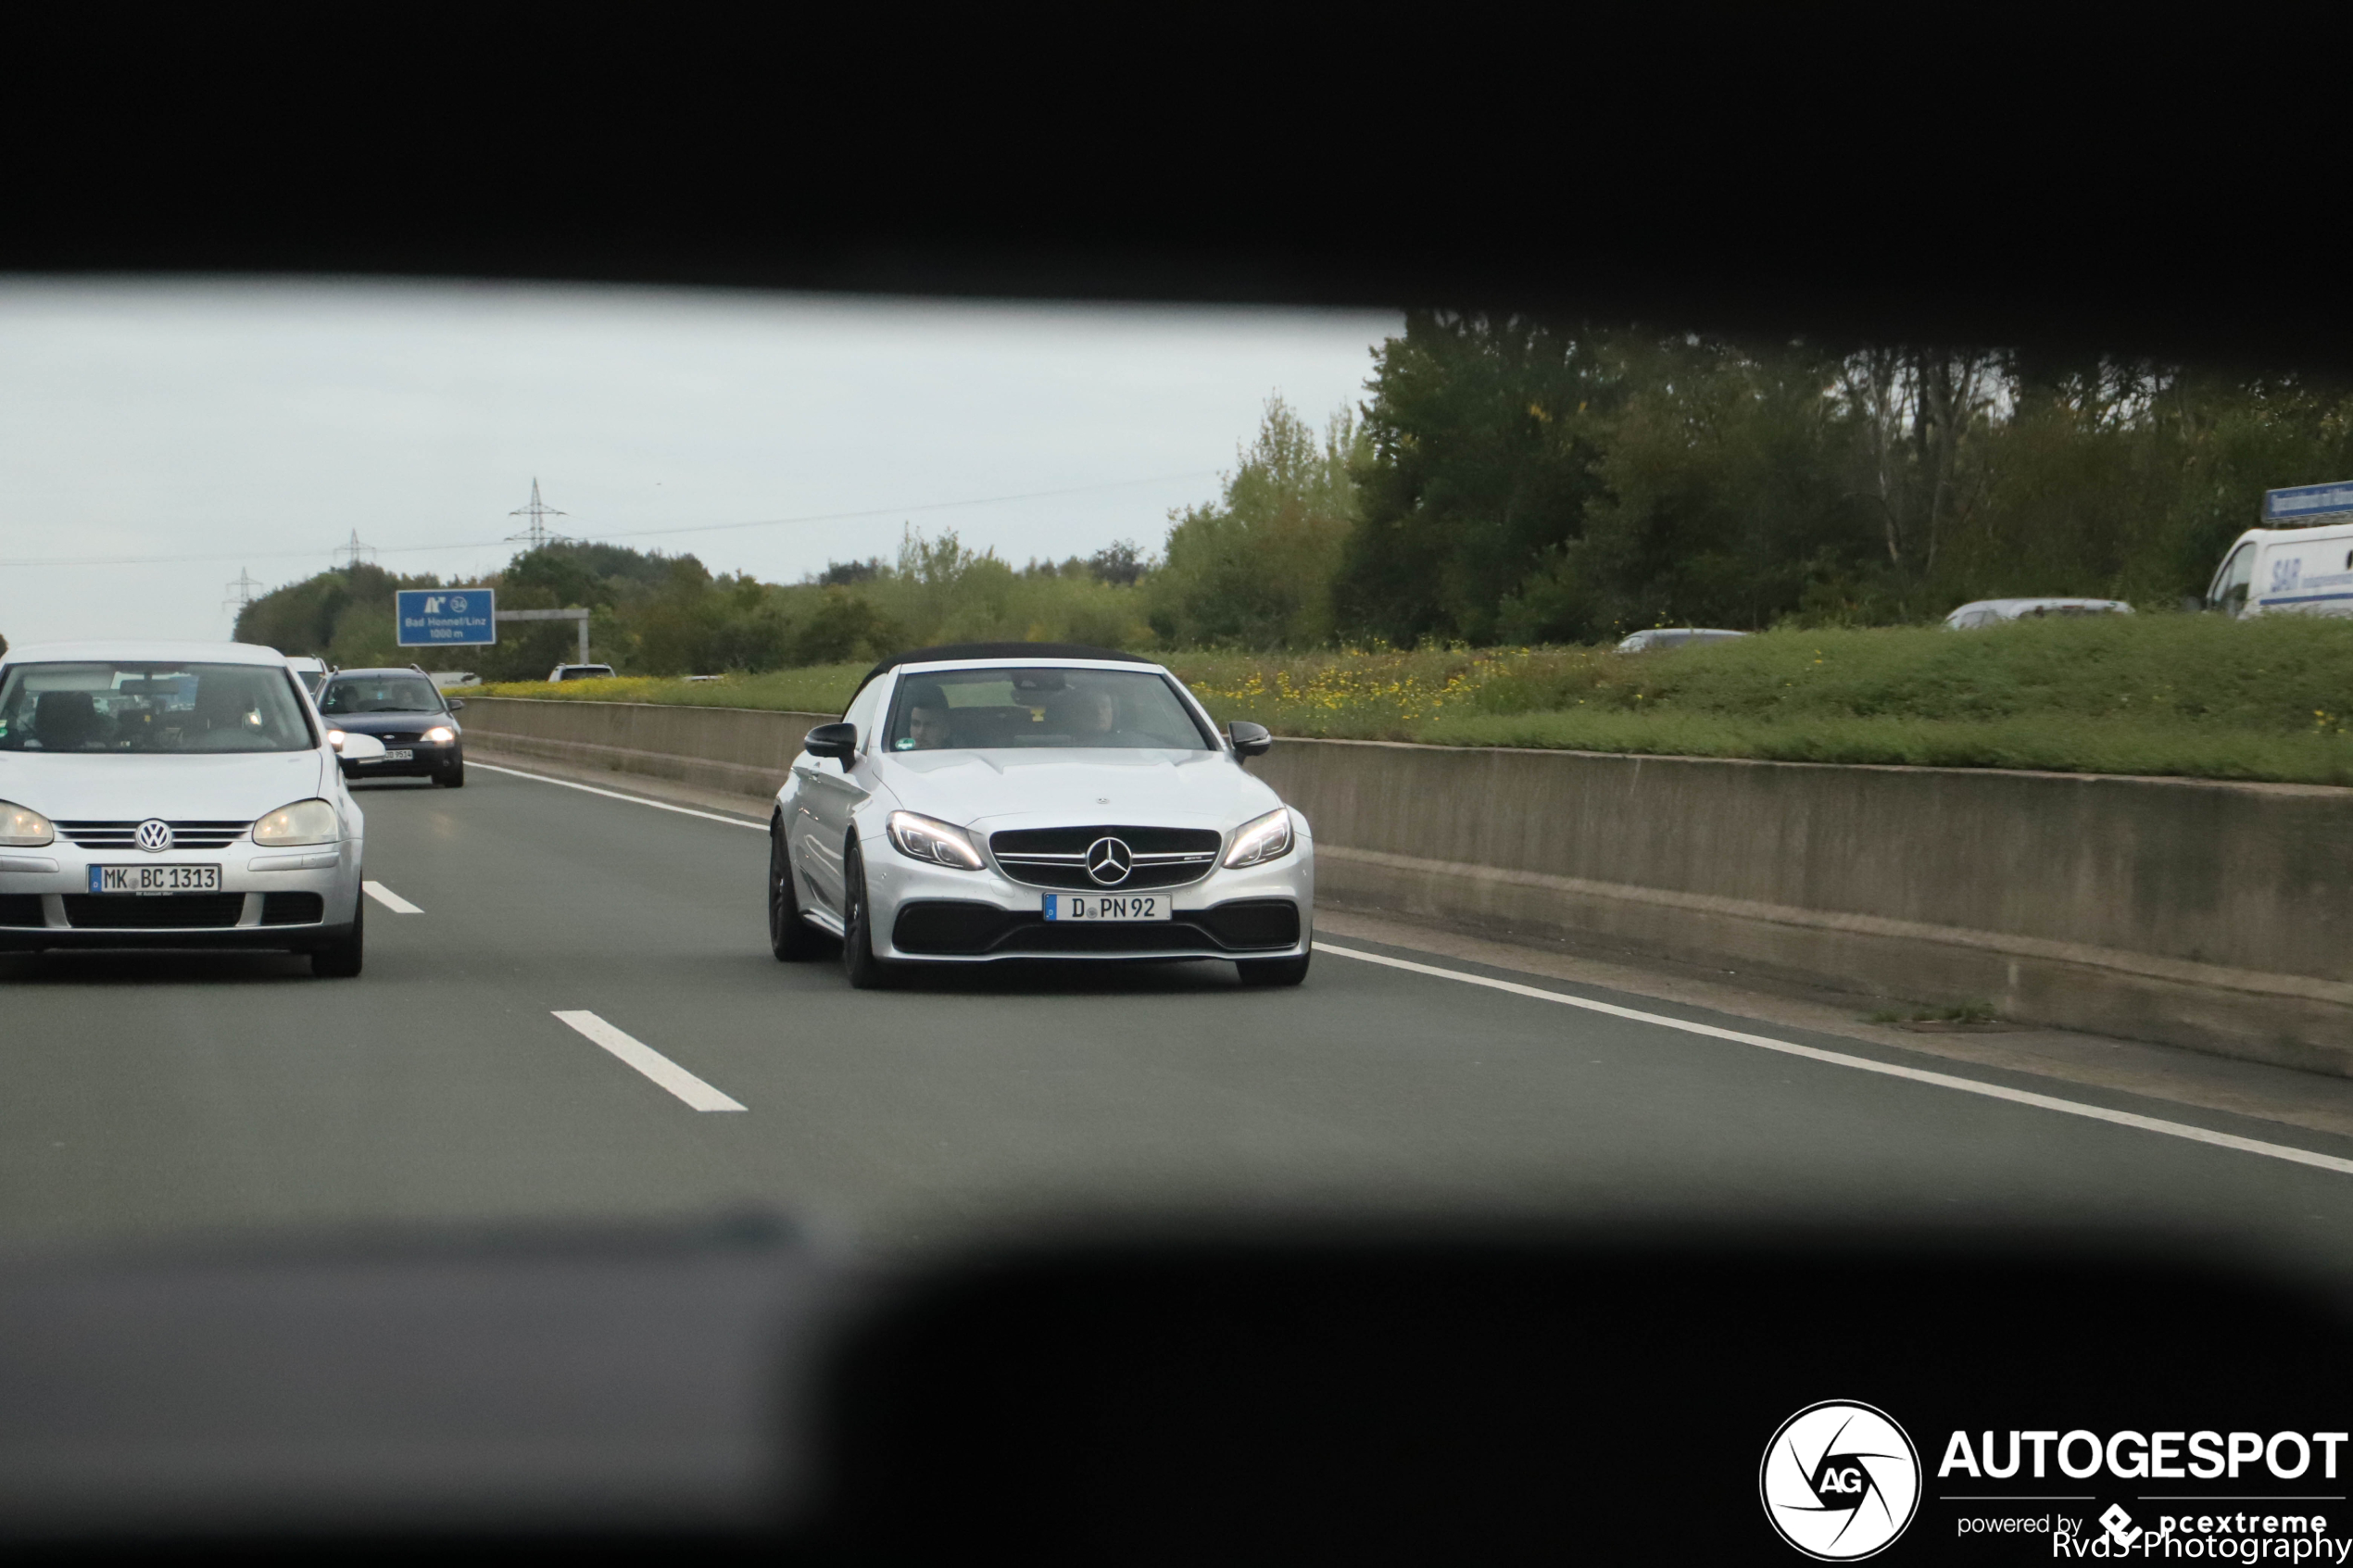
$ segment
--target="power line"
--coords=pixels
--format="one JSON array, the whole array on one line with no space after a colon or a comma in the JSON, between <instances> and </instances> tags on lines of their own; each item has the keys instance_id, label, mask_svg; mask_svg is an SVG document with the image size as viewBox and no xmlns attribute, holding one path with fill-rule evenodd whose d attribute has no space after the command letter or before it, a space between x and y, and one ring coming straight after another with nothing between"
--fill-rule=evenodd
<instances>
[{"instance_id":1,"label":"power line","mask_svg":"<svg viewBox=\"0 0 2353 1568\"><path fill-rule=\"evenodd\" d=\"M239 614L254 601L255 594L263 584L252 578L248 569L241 567L239 579L224 585L224 591L229 596L222 601L222 611Z\"/></svg>"},{"instance_id":2,"label":"power line","mask_svg":"<svg viewBox=\"0 0 2353 1568\"><path fill-rule=\"evenodd\" d=\"M563 541L564 536L548 529L545 521L547 517L563 517L569 514L543 505L538 482L535 475L532 481L531 498L527 506L510 512L509 516L528 516L531 520L524 532L510 535L503 542L525 542L530 551L541 549L550 543Z\"/></svg>"},{"instance_id":3,"label":"power line","mask_svg":"<svg viewBox=\"0 0 2353 1568\"><path fill-rule=\"evenodd\" d=\"M1198 471L987 497L744 521L599 533L587 541L661 537L924 513L1013 502L1053 498L1153 484L1217 477L1217 470ZM225 553L160 556L63 558L0 559L0 569L204 563L239 559L316 559L321 553L315 549L230 555ZM472 539L427 545L387 546L359 546L371 555L416 554L492 547L510 541ZM331 553L340 555L350 549L348 544Z\"/></svg>"},{"instance_id":4,"label":"power line","mask_svg":"<svg viewBox=\"0 0 2353 1568\"><path fill-rule=\"evenodd\" d=\"M354 527L347 542L331 552L332 556L342 558L346 568L353 571L364 561L371 564L377 551L375 546L361 543Z\"/></svg>"}]
</instances>

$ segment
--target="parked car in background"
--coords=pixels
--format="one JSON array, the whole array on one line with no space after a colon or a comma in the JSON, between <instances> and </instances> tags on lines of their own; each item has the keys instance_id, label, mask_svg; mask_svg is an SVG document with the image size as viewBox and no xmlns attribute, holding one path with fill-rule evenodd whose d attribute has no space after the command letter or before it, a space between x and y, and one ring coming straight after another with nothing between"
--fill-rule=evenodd
<instances>
[{"instance_id":1,"label":"parked car in background","mask_svg":"<svg viewBox=\"0 0 2353 1568\"><path fill-rule=\"evenodd\" d=\"M2070 597L2022 597L1973 601L1952 611L1943 622L1947 629L1973 629L2022 619L2042 619L2049 617L2133 613L2130 604L2120 600Z\"/></svg>"},{"instance_id":2,"label":"parked car in background","mask_svg":"<svg viewBox=\"0 0 2353 1568\"><path fill-rule=\"evenodd\" d=\"M1637 632L1621 640L1615 650L1620 653L1630 653L1730 640L1744 637L1750 633L1733 630L1685 628L1654 628Z\"/></svg>"},{"instance_id":3,"label":"parked car in background","mask_svg":"<svg viewBox=\"0 0 2353 1568\"><path fill-rule=\"evenodd\" d=\"M480 676L472 671L429 671L429 677L438 690L446 691L454 687L472 686L481 684Z\"/></svg>"},{"instance_id":4,"label":"parked car in background","mask_svg":"<svg viewBox=\"0 0 2353 1568\"><path fill-rule=\"evenodd\" d=\"M393 777L426 777L443 787L462 788L465 777L461 729L453 714L464 706L462 699L446 699L423 671L411 667L336 671L327 682L319 699L319 709L331 727L330 739L343 754L343 774L353 781ZM359 758L342 745L347 734L371 735L382 744L381 755Z\"/></svg>"},{"instance_id":5,"label":"parked car in background","mask_svg":"<svg viewBox=\"0 0 2353 1568\"><path fill-rule=\"evenodd\" d=\"M614 678L615 671L609 664L560 664L553 669L547 678L549 683L559 683L567 681Z\"/></svg>"},{"instance_id":6,"label":"parked car in background","mask_svg":"<svg viewBox=\"0 0 2353 1568\"><path fill-rule=\"evenodd\" d=\"M2204 608L2233 617L2284 613L2353 615L2353 521L2305 528L2249 530L2234 543L2211 580Z\"/></svg>"}]
</instances>

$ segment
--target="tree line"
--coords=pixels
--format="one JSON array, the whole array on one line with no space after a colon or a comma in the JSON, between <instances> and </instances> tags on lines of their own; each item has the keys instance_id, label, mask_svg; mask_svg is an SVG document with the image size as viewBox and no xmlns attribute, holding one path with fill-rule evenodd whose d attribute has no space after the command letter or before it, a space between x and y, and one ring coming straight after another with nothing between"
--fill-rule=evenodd
<instances>
[{"instance_id":1,"label":"tree line","mask_svg":"<svg viewBox=\"0 0 2353 1568\"><path fill-rule=\"evenodd\" d=\"M490 580L504 608L589 607L594 655L626 671L666 675L869 659L901 646L965 640L1057 640L1125 646L1301 649L1347 645L1592 643L1650 625L1873 625L1932 620L1969 598L2040 594L2092 595L2166 608L2200 591L2228 541L2254 521L2263 489L2353 475L2353 397L2296 376L2259 378L2095 356L2071 360L1946 345L1836 348L1425 310L1374 351L1364 401L1315 428L1277 396L1213 500L1175 511L1157 554L1121 540L1088 557L1014 565L957 536L904 531L895 556L837 563L792 585L711 572L695 557L565 542L520 555ZM441 583L362 565L287 585L246 607L237 635L345 664L408 661L392 639L392 591ZM534 678L568 655L570 626L524 623L464 658L487 679Z\"/></svg>"},{"instance_id":2,"label":"tree line","mask_svg":"<svg viewBox=\"0 0 2353 1568\"><path fill-rule=\"evenodd\" d=\"M1179 516L1169 538L1153 624L1176 642L1306 648L1341 642L1592 643L1651 625L1892 624L1932 620L1969 598L2034 595L2108 596L2168 609L2202 590L2229 541L2256 521L2263 490L2353 474L2353 397L2297 377L2253 378L2095 356L2075 359L1936 345L1836 350L1800 342L1760 346L1680 333L1565 327L1528 318L1420 312L1377 351L1362 410L1336 415L1318 442L1290 409L1275 405L1216 504Z\"/></svg>"}]
</instances>

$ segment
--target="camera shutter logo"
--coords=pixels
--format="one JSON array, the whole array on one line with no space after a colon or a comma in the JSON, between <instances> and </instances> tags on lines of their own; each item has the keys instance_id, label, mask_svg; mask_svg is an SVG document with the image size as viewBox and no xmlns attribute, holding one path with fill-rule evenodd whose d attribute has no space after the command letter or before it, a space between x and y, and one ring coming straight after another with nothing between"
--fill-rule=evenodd
<instances>
[{"instance_id":1,"label":"camera shutter logo","mask_svg":"<svg viewBox=\"0 0 2353 1568\"><path fill-rule=\"evenodd\" d=\"M1772 1527L1795 1549L1818 1561L1848 1562L1869 1557L1898 1539L1917 1513L1922 1470L1916 1449L1895 1420L1875 1407L1850 1400L1829 1400L1806 1408L1786 1420L1768 1443L1759 1472L1760 1495Z\"/></svg>"}]
</instances>

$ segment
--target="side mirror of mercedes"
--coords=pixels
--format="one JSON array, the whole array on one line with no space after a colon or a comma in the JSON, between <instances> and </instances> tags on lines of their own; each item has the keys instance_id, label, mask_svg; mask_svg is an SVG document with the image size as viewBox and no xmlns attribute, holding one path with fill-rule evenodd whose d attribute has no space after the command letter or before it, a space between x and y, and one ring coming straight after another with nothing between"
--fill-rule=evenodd
<instances>
[{"instance_id":1,"label":"side mirror of mercedes","mask_svg":"<svg viewBox=\"0 0 2353 1568\"><path fill-rule=\"evenodd\" d=\"M815 726L804 737L804 749L810 756L835 759L847 768L855 758L857 734L855 725L845 722L836 722Z\"/></svg>"},{"instance_id":2,"label":"side mirror of mercedes","mask_svg":"<svg viewBox=\"0 0 2353 1568\"><path fill-rule=\"evenodd\" d=\"M1236 759L1243 759L1264 755L1271 748L1272 739L1270 733L1262 725L1248 721L1234 721L1228 728Z\"/></svg>"}]
</instances>

